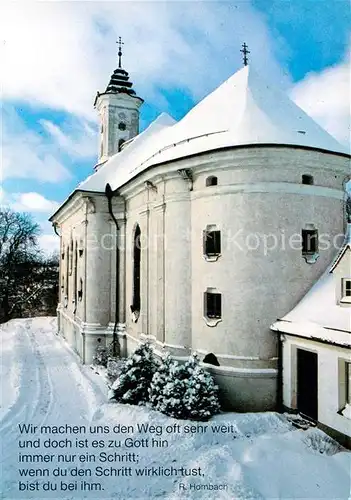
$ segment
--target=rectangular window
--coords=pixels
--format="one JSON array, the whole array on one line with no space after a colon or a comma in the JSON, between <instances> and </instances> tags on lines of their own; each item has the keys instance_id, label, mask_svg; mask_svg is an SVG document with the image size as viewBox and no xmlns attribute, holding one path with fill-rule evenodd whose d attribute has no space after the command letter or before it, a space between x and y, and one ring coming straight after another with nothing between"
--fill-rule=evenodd
<instances>
[{"instance_id":1,"label":"rectangular window","mask_svg":"<svg viewBox=\"0 0 351 500\"><path fill-rule=\"evenodd\" d=\"M222 315L221 293L206 292L205 295L205 315L207 318L220 319Z\"/></svg>"},{"instance_id":2,"label":"rectangular window","mask_svg":"<svg viewBox=\"0 0 351 500\"><path fill-rule=\"evenodd\" d=\"M315 229L302 229L302 253L305 254L314 254L318 252L318 231Z\"/></svg>"},{"instance_id":3,"label":"rectangular window","mask_svg":"<svg viewBox=\"0 0 351 500\"><path fill-rule=\"evenodd\" d=\"M207 230L205 231L204 232L204 254L210 256L215 256L220 254L221 252L221 235L219 230Z\"/></svg>"},{"instance_id":4,"label":"rectangular window","mask_svg":"<svg viewBox=\"0 0 351 500\"><path fill-rule=\"evenodd\" d=\"M344 279L346 278L342 279L342 296L343 298L347 297L351 297L351 279Z\"/></svg>"}]
</instances>

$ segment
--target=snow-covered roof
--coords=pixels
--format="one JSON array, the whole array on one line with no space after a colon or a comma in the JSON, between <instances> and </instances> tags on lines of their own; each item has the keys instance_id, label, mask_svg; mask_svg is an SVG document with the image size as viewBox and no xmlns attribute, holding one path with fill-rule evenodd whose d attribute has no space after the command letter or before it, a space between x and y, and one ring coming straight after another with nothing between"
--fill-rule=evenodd
<instances>
[{"instance_id":1,"label":"snow-covered roof","mask_svg":"<svg viewBox=\"0 0 351 500\"><path fill-rule=\"evenodd\" d=\"M82 182L77 188L81 190L92 191L104 191L107 183L110 184L113 190L122 185L139 173L140 166L144 160L153 154L157 146L158 142L163 136L164 131L176 123L172 117L166 113L162 113L142 132L134 138L132 142L125 147L118 153L113 156L94 173Z\"/></svg>"},{"instance_id":2,"label":"snow-covered roof","mask_svg":"<svg viewBox=\"0 0 351 500\"><path fill-rule=\"evenodd\" d=\"M299 303L296 307L282 318L276 321L271 327L272 330L300 336L313 339L320 340L347 346L351 346L351 307L340 307L336 302L335 289L335 282L332 274L328 270L324 274Z\"/></svg>"},{"instance_id":3,"label":"snow-covered roof","mask_svg":"<svg viewBox=\"0 0 351 500\"><path fill-rule=\"evenodd\" d=\"M348 151L301 109L283 92L269 85L248 65L237 72L199 103L180 121L176 122L167 115L163 113L142 133L134 139L132 143L108 160L100 169L81 184L78 189L97 191L103 191L108 181L114 191L150 166L212 150L243 145L270 144L292 145L310 147L348 155Z\"/></svg>"},{"instance_id":4,"label":"snow-covered roof","mask_svg":"<svg viewBox=\"0 0 351 500\"><path fill-rule=\"evenodd\" d=\"M347 223L347 230L344 243L339 252L330 269L331 274L332 273L342 258L345 253L347 249L351 251L351 223Z\"/></svg>"}]
</instances>

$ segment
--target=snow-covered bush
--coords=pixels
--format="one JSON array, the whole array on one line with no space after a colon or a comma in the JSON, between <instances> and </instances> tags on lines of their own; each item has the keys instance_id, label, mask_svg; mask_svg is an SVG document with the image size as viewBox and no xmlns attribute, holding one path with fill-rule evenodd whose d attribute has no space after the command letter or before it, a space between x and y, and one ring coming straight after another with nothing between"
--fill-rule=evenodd
<instances>
[{"instance_id":1,"label":"snow-covered bush","mask_svg":"<svg viewBox=\"0 0 351 500\"><path fill-rule=\"evenodd\" d=\"M157 364L151 347L147 342L140 345L130 357L122 365L120 374L116 381L112 385L111 390L113 394L113 398L122 403L137 404L145 403L149 398L149 394L148 390L150 386L152 378L157 368Z\"/></svg>"},{"instance_id":2,"label":"snow-covered bush","mask_svg":"<svg viewBox=\"0 0 351 500\"><path fill-rule=\"evenodd\" d=\"M96 349L95 353L93 357L93 364L102 366L107 367L108 354L107 349L106 347L99 345Z\"/></svg>"},{"instance_id":3,"label":"snow-covered bush","mask_svg":"<svg viewBox=\"0 0 351 500\"><path fill-rule=\"evenodd\" d=\"M199 357L194 353L185 364L181 364L171 359L169 355L164 359L158 371L154 375L150 389L150 402L154 408L171 417L184 419L207 420L221 409L218 398L218 389L213 380L212 376L199 365Z\"/></svg>"},{"instance_id":4,"label":"snow-covered bush","mask_svg":"<svg viewBox=\"0 0 351 500\"><path fill-rule=\"evenodd\" d=\"M168 378L171 366L174 362L169 353L162 356L158 369L153 376L150 386L149 391L149 401L151 405L155 410L162 411L161 409L163 402L164 397L163 394L164 388Z\"/></svg>"},{"instance_id":5,"label":"snow-covered bush","mask_svg":"<svg viewBox=\"0 0 351 500\"><path fill-rule=\"evenodd\" d=\"M211 374L198 365L195 366L187 383L186 391L183 399L185 408L188 413L188 418L196 420L207 420L212 416L220 411L220 405L218 395L218 388L215 384Z\"/></svg>"},{"instance_id":6,"label":"snow-covered bush","mask_svg":"<svg viewBox=\"0 0 351 500\"><path fill-rule=\"evenodd\" d=\"M168 374L166 378L162 393L158 404L157 409L166 415L173 417L186 419L187 415L184 408L183 399L186 387L187 373L185 365L180 364L176 361L173 360L170 365Z\"/></svg>"}]
</instances>

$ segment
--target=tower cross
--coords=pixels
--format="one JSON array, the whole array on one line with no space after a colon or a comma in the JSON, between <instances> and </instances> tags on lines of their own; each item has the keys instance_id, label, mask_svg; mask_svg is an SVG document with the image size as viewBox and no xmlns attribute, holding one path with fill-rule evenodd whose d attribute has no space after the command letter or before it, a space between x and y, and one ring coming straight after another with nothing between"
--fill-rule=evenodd
<instances>
[{"instance_id":1,"label":"tower cross","mask_svg":"<svg viewBox=\"0 0 351 500\"><path fill-rule=\"evenodd\" d=\"M243 60L244 66L247 66L248 64L248 58L247 56L250 52L246 43L244 42L242 46L243 48L239 51L243 53Z\"/></svg>"},{"instance_id":2,"label":"tower cross","mask_svg":"<svg viewBox=\"0 0 351 500\"><path fill-rule=\"evenodd\" d=\"M120 68L122 67L121 63L122 55L122 45L124 45L124 42L123 42L121 37L120 36L117 42L116 42L118 45L118 59L119 57L118 67Z\"/></svg>"}]
</instances>

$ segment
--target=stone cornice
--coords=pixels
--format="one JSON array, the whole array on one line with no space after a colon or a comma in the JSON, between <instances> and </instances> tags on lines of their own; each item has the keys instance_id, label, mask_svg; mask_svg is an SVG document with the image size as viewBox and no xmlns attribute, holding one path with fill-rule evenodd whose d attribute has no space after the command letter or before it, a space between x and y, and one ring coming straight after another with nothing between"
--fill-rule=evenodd
<instances>
[{"instance_id":1,"label":"stone cornice","mask_svg":"<svg viewBox=\"0 0 351 500\"><path fill-rule=\"evenodd\" d=\"M108 213L107 201L106 204L106 209L102 212L97 210L96 205L96 200L101 197L105 198L105 194L100 192L89 192L76 190L49 219L51 222L55 222L60 225L77 212L82 209L84 209L84 213L88 214L99 213ZM112 198L112 202L114 211L123 213L121 205L121 199L117 197Z\"/></svg>"},{"instance_id":2,"label":"stone cornice","mask_svg":"<svg viewBox=\"0 0 351 500\"><path fill-rule=\"evenodd\" d=\"M286 182L259 182L257 183L248 183L213 186L211 189L207 188L201 190L195 191L191 193L191 198L195 199L219 195L242 193L259 193L264 194L271 193L294 194L306 196L319 196L341 200L344 199L344 191L330 188L313 185L305 185Z\"/></svg>"},{"instance_id":3,"label":"stone cornice","mask_svg":"<svg viewBox=\"0 0 351 500\"><path fill-rule=\"evenodd\" d=\"M157 164L149 167L127 183L117 190L127 199L145 190L144 184L147 179L156 185L160 179L167 180L179 177L178 170L183 169L191 169L196 174L217 169L225 170L232 169L253 169L257 168L268 170L275 168L294 169L315 169L319 171L333 172L347 175L347 170L350 164L350 159L344 155L340 155L330 152L295 146L266 145L256 146L244 146L227 149L206 152L190 157L177 159L163 164Z\"/></svg>"}]
</instances>

